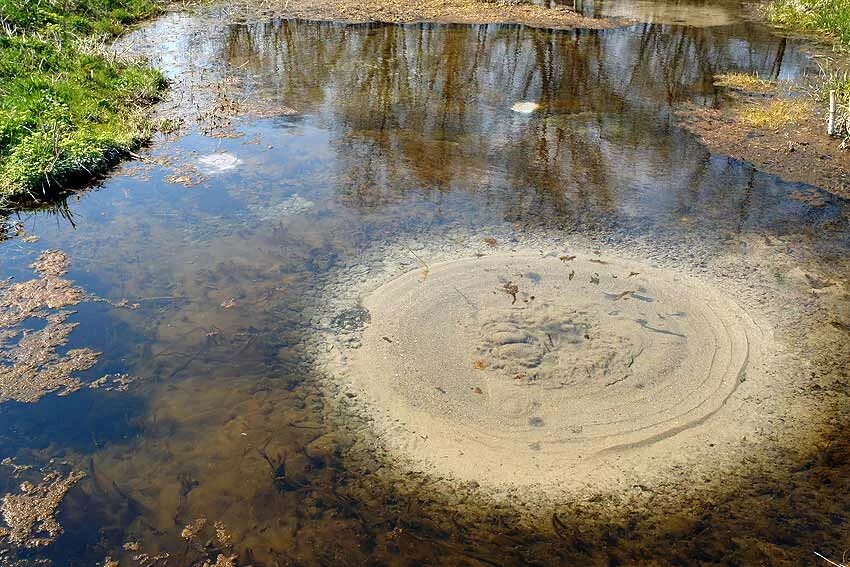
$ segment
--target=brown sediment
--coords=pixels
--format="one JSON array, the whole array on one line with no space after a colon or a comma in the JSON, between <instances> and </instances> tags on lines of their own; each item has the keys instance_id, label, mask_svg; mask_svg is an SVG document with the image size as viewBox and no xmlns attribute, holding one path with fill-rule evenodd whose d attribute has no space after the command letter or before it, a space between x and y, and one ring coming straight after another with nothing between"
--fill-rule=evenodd
<instances>
[{"instance_id":1,"label":"brown sediment","mask_svg":"<svg viewBox=\"0 0 850 567\"><path fill-rule=\"evenodd\" d=\"M489 2L478 0L426 0L415 2L396 0L369 0L364 2L352 0L295 0L270 2L263 0L243 0L240 4L253 14L322 21L337 21L353 23L379 22L392 23L410 23L425 22L471 24L493 24L497 23L516 24L549 29L571 29L575 28L604 29L625 25L626 19L605 19L585 17L568 8L559 6L548 8L527 3L511 2Z\"/></svg>"},{"instance_id":2,"label":"brown sediment","mask_svg":"<svg viewBox=\"0 0 850 567\"><path fill-rule=\"evenodd\" d=\"M749 162L764 171L790 181L806 183L845 197L850 197L850 150L842 149L839 141L826 134L826 118L821 120L815 104L801 94L791 95L779 92L778 87L769 88L766 83L730 87L731 103L718 109L689 105L681 109L678 114L682 126L697 136L711 151Z\"/></svg>"},{"instance_id":3,"label":"brown sediment","mask_svg":"<svg viewBox=\"0 0 850 567\"><path fill-rule=\"evenodd\" d=\"M4 496L0 508L4 521L9 528L0 528L0 536L7 537L10 544L21 547L33 548L48 545L63 531L56 518L56 513L63 499L72 486L86 475L81 472L73 472L66 477L56 472L49 472L43 477L42 482L35 484L28 482L22 483L18 494L8 494Z\"/></svg>"}]
</instances>

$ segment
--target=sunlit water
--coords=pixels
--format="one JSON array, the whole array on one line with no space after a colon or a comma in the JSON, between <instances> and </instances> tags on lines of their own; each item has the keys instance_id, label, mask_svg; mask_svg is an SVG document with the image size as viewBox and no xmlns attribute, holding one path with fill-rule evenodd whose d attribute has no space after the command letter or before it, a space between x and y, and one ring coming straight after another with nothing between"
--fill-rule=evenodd
<instances>
[{"instance_id":1,"label":"sunlit water","mask_svg":"<svg viewBox=\"0 0 850 567\"><path fill-rule=\"evenodd\" d=\"M739 23L744 19L740 2L724 0L674 0L670 1L660 0L609 0L604 2L579 0L543 0L535 3L546 6L565 6L587 16L625 18L635 21L652 24L679 24L694 27L723 26Z\"/></svg>"},{"instance_id":2,"label":"sunlit water","mask_svg":"<svg viewBox=\"0 0 850 567\"><path fill-rule=\"evenodd\" d=\"M675 108L685 101L714 107L724 102L713 75L734 70L791 80L813 69L795 45L733 15L719 25L690 27L645 23L608 31L551 32L510 26L376 25L353 26L285 21L239 25L211 17L170 15L133 37L176 82L174 102L190 118L184 134L158 139L145 155L174 165L126 163L100 185L70 198L59 211L20 214L27 231L42 237L36 244L12 238L0 244L3 277L30 278L29 264L47 247L68 251L73 265L69 277L98 297L141 304L135 311L90 301L79 306L70 348L86 346L104 354L87 378L124 372L139 378L128 393L84 391L27 405L7 403L0 407L0 455L31 465L66 459L89 476L68 495L59 518L66 531L53 546L29 555L52 558L56 565L90 565L110 554L117 558L125 541L140 541L143 551L181 553L180 529L198 516L224 522L232 531L241 562L252 565L617 563L691 561L807 563L814 543L839 551L847 535L841 502L826 506L812 484L776 483L757 489L743 509L733 502L698 503L668 524L631 519L602 527L581 516L570 520L571 533L514 522L506 510L477 510L468 520L429 504L428 490L370 486L368 469L307 445L328 432L323 399L313 383L305 341L323 314L321 280L335 269L357 263L360 252L399 237L449 230L510 226L699 242L704 254L720 253L754 238L781 238L801 261L838 277L850 249L850 202L761 173L748 164L713 155L676 124ZM258 112L234 120L224 137L207 136L191 119L191 109L215 99L217 85ZM201 175L188 187L166 181L188 163ZM541 106L526 115L510 109L524 100ZM850 474L844 452L837 457L838 476ZM816 207L798 195L820 197Z\"/></svg>"}]
</instances>

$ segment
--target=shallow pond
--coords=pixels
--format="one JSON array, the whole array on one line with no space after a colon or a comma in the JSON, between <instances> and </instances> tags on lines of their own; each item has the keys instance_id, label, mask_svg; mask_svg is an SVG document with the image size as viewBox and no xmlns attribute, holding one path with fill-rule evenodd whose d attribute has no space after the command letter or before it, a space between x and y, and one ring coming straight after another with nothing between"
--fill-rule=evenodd
<instances>
[{"instance_id":1,"label":"shallow pond","mask_svg":"<svg viewBox=\"0 0 850 567\"><path fill-rule=\"evenodd\" d=\"M87 389L30 403L0 404L0 456L19 464L87 473L67 494L57 517L65 532L49 547L14 552L24 560L52 559L55 565L92 565L110 555L127 565L182 565L233 553L241 565L588 564L656 564L710 562L737 564L812 564L814 550L840 557L847 538L850 467L844 419L835 419L846 403L848 294L850 266L850 203L812 187L788 183L711 152L676 124L680 104L723 105L725 95L713 85L714 74L737 71L793 80L815 70L800 46L743 20L731 7L692 25L671 25L647 8L651 21L613 30L553 32L512 26L356 25L286 21L243 23L229 13L171 14L126 38L125 48L146 54L174 80L174 94L163 110L184 119L178 132L158 138L138 161L120 166L107 180L49 210L9 218L39 241L12 235L0 244L3 278L31 279L31 264L48 247L70 255L68 278L90 295L68 319L78 324L64 349L89 348L102 353L95 367L78 374L84 382L114 374L134 377L128 389ZM735 476L733 489L714 477L699 494L646 495L642 507L622 514L604 496L563 505L561 512L531 521L509 504L468 496L439 496L426 475L384 475L382 462L362 449L356 430L339 428L314 371L315 335L337 311L334 282L343 274L358 274L400 247L411 251L410 267L441 245L487 251L486 236L500 245L512 234L571 235L600 246L662 248L696 273L717 273L727 258L737 269L727 277L747 284L747 266L782 283L796 273L807 273L812 290L784 323L807 330L810 373L821 381L800 386L799 397L827 391L814 442L775 453L776 470ZM231 543L186 541L184 527L200 517L226 525ZM2 466L4 492L15 492L22 479ZM528 114L511 109L520 101L540 105ZM753 275L751 294L762 293Z\"/></svg>"}]
</instances>

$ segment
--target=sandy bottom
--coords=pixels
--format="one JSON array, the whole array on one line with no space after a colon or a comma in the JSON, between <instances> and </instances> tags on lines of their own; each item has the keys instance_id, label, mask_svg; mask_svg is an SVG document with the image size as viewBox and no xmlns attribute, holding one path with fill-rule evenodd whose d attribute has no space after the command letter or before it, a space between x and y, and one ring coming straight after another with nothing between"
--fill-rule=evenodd
<instances>
[{"instance_id":1,"label":"sandy bottom","mask_svg":"<svg viewBox=\"0 0 850 567\"><path fill-rule=\"evenodd\" d=\"M773 340L735 301L710 286L666 268L594 254L515 251L449 261L408 272L374 289L362 299L362 339L341 352L333 373L351 389L350 397L371 416L378 439L393 452L440 476L494 486L556 485L567 487L614 485L647 478L678 463L708 457L714 461L733 454L741 442L755 433L750 420L736 419L734 394L744 379L770 384Z\"/></svg>"}]
</instances>

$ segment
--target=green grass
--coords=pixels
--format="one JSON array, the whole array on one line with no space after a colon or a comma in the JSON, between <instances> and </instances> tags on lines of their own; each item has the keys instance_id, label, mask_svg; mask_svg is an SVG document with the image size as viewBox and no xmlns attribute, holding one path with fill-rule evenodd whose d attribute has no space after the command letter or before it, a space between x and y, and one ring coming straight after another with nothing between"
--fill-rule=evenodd
<instances>
[{"instance_id":1,"label":"green grass","mask_svg":"<svg viewBox=\"0 0 850 567\"><path fill-rule=\"evenodd\" d=\"M846 46L850 46L850 0L774 0L766 9L767 19L775 25L791 29L813 32L834 38Z\"/></svg>"},{"instance_id":2,"label":"green grass","mask_svg":"<svg viewBox=\"0 0 850 567\"><path fill-rule=\"evenodd\" d=\"M768 21L774 25L787 29L812 33L832 40L845 59L850 48L850 0L774 0L766 7L765 14ZM824 68L822 84L817 87L815 98L822 108L827 108L830 90L836 91L839 110L837 118L837 136L841 137L845 146L850 144L850 79L847 69L834 68L830 67Z\"/></svg>"},{"instance_id":3,"label":"green grass","mask_svg":"<svg viewBox=\"0 0 850 567\"><path fill-rule=\"evenodd\" d=\"M28 197L42 199L54 195L67 185L86 180L108 168L125 152L137 146L150 136L151 126L141 111L158 98L165 85L162 75L139 62L123 60L110 53L106 42L122 32L132 23L156 14L161 7L155 0L0 0L0 165L0 200L15 200Z\"/></svg>"}]
</instances>

